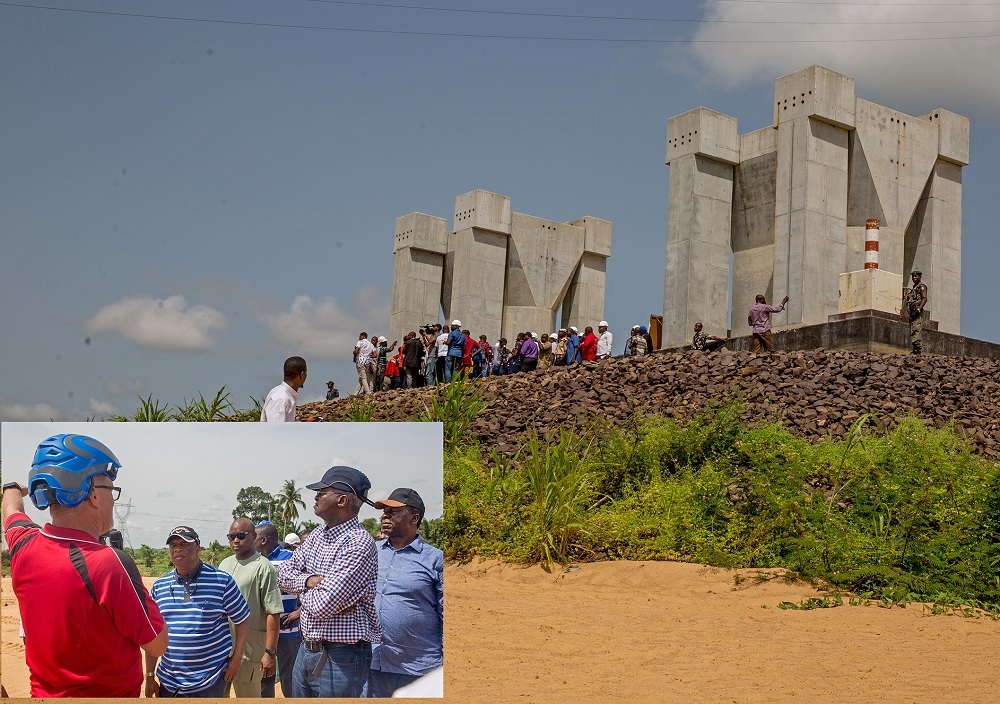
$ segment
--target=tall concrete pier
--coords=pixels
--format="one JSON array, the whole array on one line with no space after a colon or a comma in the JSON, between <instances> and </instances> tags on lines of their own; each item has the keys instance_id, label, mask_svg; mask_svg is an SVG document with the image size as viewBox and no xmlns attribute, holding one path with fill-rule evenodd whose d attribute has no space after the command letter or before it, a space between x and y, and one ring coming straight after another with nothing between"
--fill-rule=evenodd
<instances>
[{"instance_id":1,"label":"tall concrete pier","mask_svg":"<svg viewBox=\"0 0 1000 704\"><path fill-rule=\"evenodd\" d=\"M518 331L552 332L558 327L596 325L604 313L606 262L611 252L611 222L590 216L567 222L553 221L511 211L510 197L477 189L456 198L453 231L447 232L445 219L413 212L396 220L395 269L390 331L392 339L401 339L406 332L439 320L441 310L446 321L457 318L476 335L485 334L493 341L502 335L511 340Z\"/></svg>"},{"instance_id":2,"label":"tall concrete pier","mask_svg":"<svg viewBox=\"0 0 1000 704\"><path fill-rule=\"evenodd\" d=\"M774 327L787 329L823 323L844 311L842 274L864 269L866 220L880 220L880 274L863 279L898 291L890 297L869 295L866 300L893 300L896 307L911 268L921 268L932 293L926 310L941 332L960 333L961 231L961 167L969 163L969 119L940 108L916 117L855 97L854 78L814 65L775 81L773 125L739 136L736 118L701 107L668 119L666 158L670 174L664 314L664 346L680 345L689 339L695 322L702 321L710 334L725 335L730 304L732 336L749 334L745 315L759 292L771 302L790 296L785 312L772 316ZM729 293L730 254L732 258L732 289Z\"/></svg>"}]
</instances>

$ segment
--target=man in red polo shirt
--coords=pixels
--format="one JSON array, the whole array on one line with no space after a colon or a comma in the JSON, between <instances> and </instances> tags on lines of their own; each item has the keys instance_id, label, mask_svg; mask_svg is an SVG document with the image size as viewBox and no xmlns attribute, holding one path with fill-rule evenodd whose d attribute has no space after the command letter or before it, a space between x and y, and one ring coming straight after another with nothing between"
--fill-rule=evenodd
<instances>
[{"instance_id":1,"label":"man in red polo shirt","mask_svg":"<svg viewBox=\"0 0 1000 704\"><path fill-rule=\"evenodd\" d=\"M10 553L13 587L21 610L32 697L139 697L143 679L140 648L153 656L164 653L168 640L164 622L155 603L151 599L131 558L124 552L100 543L99 536L113 527L113 505L121 490L112 484L121 465L108 448L94 438L69 433L49 437L38 446L26 487L14 482L2 485L2 517ZM29 496L36 508L50 510L51 522L40 528L24 512L23 496Z\"/></svg>"}]
</instances>

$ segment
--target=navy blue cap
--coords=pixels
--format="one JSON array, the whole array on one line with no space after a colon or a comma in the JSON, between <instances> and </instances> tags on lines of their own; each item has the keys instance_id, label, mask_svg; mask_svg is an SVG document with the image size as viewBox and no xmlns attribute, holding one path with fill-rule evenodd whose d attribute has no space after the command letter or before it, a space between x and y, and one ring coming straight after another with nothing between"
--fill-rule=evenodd
<instances>
[{"instance_id":1,"label":"navy blue cap","mask_svg":"<svg viewBox=\"0 0 1000 704\"><path fill-rule=\"evenodd\" d=\"M346 466L334 466L327 470L319 481L305 486L310 490L317 490L329 488L350 492L363 499L365 503L373 504L367 497L367 492L371 487L371 482L365 474L354 468Z\"/></svg>"}]
</instances>

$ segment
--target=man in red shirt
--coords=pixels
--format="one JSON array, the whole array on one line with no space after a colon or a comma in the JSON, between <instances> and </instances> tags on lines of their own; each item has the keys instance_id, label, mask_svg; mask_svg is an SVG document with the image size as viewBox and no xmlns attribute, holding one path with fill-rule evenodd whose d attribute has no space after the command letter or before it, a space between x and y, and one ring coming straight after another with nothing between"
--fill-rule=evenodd
<instances>
[{"instance_id":1,"label":"man in red shirt","mask_svg":"<svg viewBox=\"0 0 1000 704\"><path fill-rule=\"evenodd\" d=\"M480 348L479 344L471 335L470 330L464 328L462 332L465 338L465 343L462 361L462 375L467 377L471 375L473 364L473 353Z\"/></svg>"},{"instance_id":2,"label":"man in red shirt","mask_svg":"<svg viewBox=\"0 0 1000 704\"><path fill-rule=\"evenodd\" d=\"M99 536L113 528L113 505L121 490L112 484L121 465L108 448L95 439L83 435L63 434L50 437L38 446L26 487L14 482L2 486L2 517L10 553L13 587L19 603L25 635L26 660L29 667L32 697L138 697L143 680L140 648L158 656L166 650L168 637L160 612L143 585L134 561L123 551L101 544ZM24 512L23 496L29 496L36 508L50 510L51 522L40 528Z\"/></svg>"},{"instance_id":3,"label":"man in red shirt","mask_svg":"<svg viewBox=\"0 0 1000 704\"><path fill-rule=\"evenodd\" d=\"M597 346L599 341L591 326L585 327L585 334L580 344L580 348L582 361L596 361L597 357Z\"/></svg>"}]
</instances>

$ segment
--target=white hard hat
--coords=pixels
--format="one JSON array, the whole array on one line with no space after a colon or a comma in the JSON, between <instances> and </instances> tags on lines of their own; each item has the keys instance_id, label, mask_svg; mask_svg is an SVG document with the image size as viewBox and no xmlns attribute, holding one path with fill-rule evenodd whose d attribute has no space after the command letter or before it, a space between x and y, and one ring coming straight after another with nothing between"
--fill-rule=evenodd
<instances>
[{"instance_id":1,"label":"white hard hat","mask_svg":"<svg viewBox=\"0 0 1000 704\"><path fill-rule=\"evenodd\" d=\"M452 327L453 326L457 326L461 327L462 324L460 320L456 319L451 322Z\"/></svg>"},{"instance_id":2,"label":"white hard hat","mask_svg":"<svg viewBox=\"0 0 1000 704\"><path fill-rule=\"evenodd\" d=\"M550 334L550 338L556 338L558 337L558 333L556 332L554 332Z\"/></svg>"},{"instance_id":3,"label":"white hard hat","mask_svg":"<svg viewBox=\"0 0 1000 704\"><path fill-rule=\"evenodd\" d=\"M600 320L598 327L608 327L608 323L606 321L602 320L601 322Z\"/></svg>"},{"instance_id":4,"label":"white hard hat","mask_svg":"<svg viewBox=\"0 0 1000 704\"><path fill-rule=\"evenodd\" d=\"M377 340L381 343L387 342L387 338L383 336L379 336Z\"/></svg>"},{"instance_id":5,"label":"white hard hat","mask_svg":"<svg viewBox=\"0 0 1000 704\"><path fill-rule=\"evenodd\" d=\"M285 537L283 542L287 545L300 545L301 541L300 537L295 533L288 533Z\"/></svg>"},{"instance_id":6,"label":"white hard hat","mask_svg":"<svg viewBox=\"0 0 1000 704\"><path fill-rule=\"evenodd\" d=\"M531 332L531 337L535 339L538 339L538 334L534 332Z\"/></svg>"}]
</instances>

